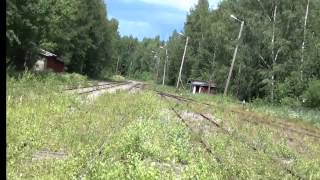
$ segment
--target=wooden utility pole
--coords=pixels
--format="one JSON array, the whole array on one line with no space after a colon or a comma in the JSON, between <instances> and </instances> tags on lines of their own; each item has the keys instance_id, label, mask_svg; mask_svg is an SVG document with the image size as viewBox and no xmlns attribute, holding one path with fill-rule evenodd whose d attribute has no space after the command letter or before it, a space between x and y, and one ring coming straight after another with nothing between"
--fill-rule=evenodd
<instances>
[{"instance_id":1,"label":"wooden utility pole","mask_svg":"<svg viewBox=\"0 0 320 180\"><path fill-rule=\"evenodd\" d=\"M234 65L237 53L240 42L242 32L244 24L244 21L241 21L241 25L239 34L238 36L237 43L233 56L232 63L230 68L229 73L225 87L224 92L224 96L228 95L227 94L228 87L230 82L231 77Z\"/></svg>"},{"instance_id":2,"label":"wooden utility pole","mask_svg":"<svg viewBox=\"0 0 320 180\"><path fill-rule=\"evenodd\" d=\"M183 66L186 52L189 38L187 35L186 42L183 55L181 64L179 74L177 81L176 89L177 88L179 87L179 82L181 82L182 84L181 75Z\"/></svg>"},{"instance_id":3,"label":"wooden utility pole","mask_svg":"<svg viewBox=\"0 0 320 180\"><path fill-rule=\"evenodd\" d=\"M162 84L164 87L166 73L166 68L168 59L167 46L165 50L166 52L166 57L164 66L164 70Z\"/></svg>"},{"instance_id":4,"label":"wooden utility pole","mask_svg":"<svg viewBox=\"0 0 320 180\"><path fill-rule=\"evenodd\" d=\"M309 10L309 6L310 0L308 0L307 3L306 12L304 20L304 27L303 40L301 52L301 58L300 73L300 78L302 82L303 79L303 71L304 55L305 44L306 34L306 29L308 16Z\"/></svg>"}]
</instances>

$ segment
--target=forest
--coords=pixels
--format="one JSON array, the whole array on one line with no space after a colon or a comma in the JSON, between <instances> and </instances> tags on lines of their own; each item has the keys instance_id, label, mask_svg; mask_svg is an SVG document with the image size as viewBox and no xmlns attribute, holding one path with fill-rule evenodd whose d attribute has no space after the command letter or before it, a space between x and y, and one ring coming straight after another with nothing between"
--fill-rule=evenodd
<instances>
[{"instance_id":1,"label":"forest","mask_svg":"<svg viewBox=\"0 0 320 180\"><path fill-rule=\"evenodd\" d=\"M159 36L140 40L131 36L121 36L118 30L119 22L115 19L110 19L107 12L108 6L103 0L30 0L26 1L14 0L6 0L6 64L7 70L21 71L32 68L38 49L42 48L59 55L64 60L68 67L68 72L74 72L94 78L102 78L117 74L130 78L151 81L161 84L165 73L164 85L176 86L178 75L187 37L188 41L182 72L181 81L184 88L189 79L198 79L215 82L218 87L218 92L223 93L236 46L239 46L232 73L228 95L236 97L240 100L257 101L294 106L320 107L320 0L272 0L268 1L254 0L222 0L216 9L211 9L207 0L199 0L196 6L192 7L186 17L183 33L175 30L167 41L162 41ZM244 22L242 33L239 38L240 22Z\"/></svg>"}]
</instances>

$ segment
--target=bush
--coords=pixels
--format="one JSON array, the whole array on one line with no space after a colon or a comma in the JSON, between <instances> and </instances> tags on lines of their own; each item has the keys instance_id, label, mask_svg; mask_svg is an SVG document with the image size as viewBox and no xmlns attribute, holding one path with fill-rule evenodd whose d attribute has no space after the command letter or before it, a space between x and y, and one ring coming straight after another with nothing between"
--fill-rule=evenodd
<instances>
[{"instance_id":1,"label":"bush","mask_svg":"<svg viewBox=\"0 0 320 180\"><path fill-rule=\"evenodd\" d=\"M265 105L269 103L267 100L259 98L257 98L251 101L253 102L251 104L255 106L261 106Z\"/></svg>"},{"instance_id":2,"label":"bush","mask_svg":"<svg viewBox=\"0 0 320 180\"><path fill-rule=\"evenodd\" d=\"M291 97L285 97L280 100L281 105L283 105L291 107L298 107L302 105L300 103L299 100L296 99Z\"/></svg>"},{"instance_id":3,"label":"bush","mask_svg":"<svg viewBox=\"0 0 320 180\"><path fill-rule=\"evenodd\" d=\"M320 108L320 80L312 80L314 81L310 81L308 85L309 85L308 89L303 93L304 102L304 106L314 108Z\"/></svg>"},{"instance_id":4,"label":"bush","mask_svg":"<svg viewBox=\"0 0 320 180\"><path fill-rule=\"evenodd\" d=\"M292 98L301 97L301 96L306 89L307 88L307 84L303 81L300 80L300 78L296 78L300 76L300 74L296 72L292 72L290 76L285 79L285 81L276 85L275 94L275 100L280 102L282 104L283 101L292 101Z\"/></svg>"},{"instance_id":5,"label":"bush","mask_svg":"<svg viewBox=\"0 0 320 180\"><path fill-rule=\"evenodd\" d=\"M40 82L44 83L41 85L66 85L74 85L83 84L87 82L88 80L87 76L82 75L75 73L56 73L48 71L40 72L25 71L21 72L15 71L11 71L13 72L7 72L7 79L15 80L19 82L20 82L19 85L24 84L30 86L34 84L40 84L36 82Z\"/></svg>"},{"instance_id":6,"label":"bush","mask_svg":"<svg viewBox=\"0 0 320 180\"><path fill-rule=\"evenodd\" d=\"M115 75L111 77L112 80L117 81L124 81L125 79L126 78L120 75Z\"/></svg>"},{"instance_id":7,"label":"bush","mask_svg":"<svg viewBox=\"0 0 320 180\"><path fill-rule=\"evenodd\" d=\"M152 73L148 72L136 72L134 76L135 78L140 80L147 81L154 79L153 78Z\"/></svg>"}]
</instances>

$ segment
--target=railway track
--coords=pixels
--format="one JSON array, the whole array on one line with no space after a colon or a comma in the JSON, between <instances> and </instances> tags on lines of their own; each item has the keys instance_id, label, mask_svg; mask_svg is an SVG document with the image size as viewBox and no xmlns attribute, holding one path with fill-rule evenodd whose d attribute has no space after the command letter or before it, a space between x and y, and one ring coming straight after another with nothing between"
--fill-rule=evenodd
<instances>
[{"instance_id":1,"label":"railway track","mask_svg":"<svg viewBox=\"0 0 320 180\"><path fill-rule=\"evenodd\" d=\"M222 125L202 113L196 113L199 115L208 122L212 125L219 129L221 132L231 137L231 138L244 144L249 148L255 152L257 152L260 150L266 154L267 157L274 163L278 164L284 170L289 174L298 179L306 179L286 166L281 162L275 158L272 157L265 153L266 152L262 149L259 149L247 140L241 137L234 133L232 133L226 128ZM201 138L198 141L203 147L206 151L208 153L214 157L216 161L220 164L224 163L223 159L215 154L214 153L211 149L210 145ZM196 133L194 129L188 124L186 119L183 118L180 114L174 107L170 107L171 109L175 114L192 133ZM169 97L170 98L175 97L175 95L169 95L165 93L159 93L159 95L163 98ZM182 97L177 97L182 100L180 101L184 101L187 99Z\"/></svg>"},{"instance_id":2,"label":"railway track","mask_svg":"<svg viewBox=\"0 0 320 180\"><path fill-rule=\"evenodd\" d=\"M79 94L80 95L92 95L104 92L104 91L111 90L114 88L121 87L119 86L124 86L132 84L132 86L128 88L124 88L126 89L130 89L134 86L136 86L137 85L132 82L128 81L123 81L125 82L112 82L100 83L102 84L88 86L82 87L69 88L65 89L66 92Z\"/></svg>"},{"instance_id":3,"label":"railway track","mask_svg":"<svg viewBox=\"0 0 320 180\"><path fill-rule=\"evenodd\" d=\"M257 152L260 150L247 140L233 133L221 124L202 113L197 113L213 126L219 129L219 131L244 144L253 151ZM205 141L202 137L198 137L197 140L207 153L213 157L219 164L223 164L226 162L220 156L213 152L211 147L209 143ZM101 152L106 144L107 140L103 140L101 145L99 147L97 152L95 152L93 156L88 162L82 169L78 175L81 180L90 169L88 165L89 164L101 155ZM305 179L305 178L296 173L288 167L283 165L280 161L266 154L274 164L275 163L279 164L281 168L294 177L298 179ZM157 92L161 97L167 100L167 98L171 98L188 103L191 102L196 102L195 100L161 92ZM188 123L174 107L169 107L174 113L183 123L191 132L197 134L195 130ZM136 89L143 89L145 85L141 84L136 84L127 89L129 91ZM111 88L116 86L120 86L128 83L117 83L115 84L108 84L108 87L103 87L103 84L101 89L107 88ZM89 93L91 92L83 92L83 94ZM95 89L90 91L96 91Z\"/></svg>"},{"instance_id":4,"label":"railway track","mask_svg":"<svg viewBox=\"0 0 320 180\"><path fill-rule=\"evenodd\" d=\"M316 130L312 130L305 128L297 129L285 123L276 121L270 121L265 118L255 115L251 114L249 119L246 113L241 111L232 109L230 110L226 109L228 111L242 115L246 115L244 116L239 116L239 120L255 124L263 124L271 127L280 129L294 133L311 137L316 138L318 141L320 138L320 134L316 133L317 132ZM215 105L207 103L200 102L190 98L187 98L171 94L158 91L155 91L157 94L181 101L186 102L192 102L215 108L222 108Z\"/></svg>"},{"instance_id":5,"label":"railway track","mask_svg":"<svg viewBox=\"0 0 320 180\"><path fill-rule=\"evenodd\" d=\"M97 81L87 81L87 86L83 86L75 85L64 88L65 91L78 89L82 88L91 87L103 85L110 84L110 82L99 84L99 82Z\"/></svg>"},{"instance_id":6,"label":"railway track","mask_svg":"<svg viewBox=\"0 0 320 180\"><path fill-rule=\"evenodd\" d=\"M105 82L103 83L102 83L94 85L75 87L69 87L64 89L65 91L69 91L84 90L99 89L107 86L119 84L124 82Z\"/></svg>"},{"instance_id":7,"label":"railway track","mask_svg":"<svg viewBox=\"0 0 320 180\"><path fill-rule=\"evenodd\" d=\"M221 158L215 154L214 153L211 149L210 145L206 142L200 137L198 140L199 142L203 147L207 153L213 156L216 161L220 164L224 163L223 162L222 158ZM196 133L195 131L186 121L178 112L175 108L171 107L171 109L175 114L192 133Z\"/></svg>"},{"instance_id":8,"label":"railway track","mask_svg":"<svg viewBox=\"0 0 320 180\"><path fill-rule=\"evenodd\" d=\"M129 92L134 91L138 89L139 91L139 89L142 90L145 88L145 84L137 83L139 84L137 84L133 86L128 89Z\"/></svg>"},{"instance_id":9,"label":"railway track","mask_svg":"<svg viewBox=\"0 0 320 180\"><path fill-rule=\"evenodd\" d=\"M104 90L109 89L120 86L125 85L132 84L129 82L122 82L120 83L113 83L97 86L96 86L91 89L89 88L88 90L77 93L79 94L89 94L95 92Z\"/></svg>"}]
</instances>

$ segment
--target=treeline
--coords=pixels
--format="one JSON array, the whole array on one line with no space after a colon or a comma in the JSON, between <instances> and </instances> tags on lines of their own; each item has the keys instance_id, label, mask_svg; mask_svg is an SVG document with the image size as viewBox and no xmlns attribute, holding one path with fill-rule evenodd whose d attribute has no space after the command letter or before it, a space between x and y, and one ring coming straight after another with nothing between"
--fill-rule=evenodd
<instances>
[{"instance_id":1,"label":"treeline","mask_svg":"<svg viewBox=\"0 0 320 180\"><path fill-rule=\"evenodd\" d=\"M158 83L162 83L162 79L166 65L165 85L176 85L182 57L186 40L189 36L189 41L182 73L182 80L184 84L190 79L213 80L218 86L218 91L223 93L228 75L235 47L239 42L239 47L232 75L228 94L233 95L241 99L251 100L261 98L272 102L294 104L303 102L304 94L312 94L313 100L318 90L320 75L320 0L272 0L268 1L254 0L225 0L220 3L217 9L210 9L208 0L199 0L196 6L191 9L187 16L183 32L184 36L175 31L166 42L161 41L159 37L151 38L146 38L141 41L132 37L119 37L117 20L107 18L106 6L102 0L31 0L25 1L7 0L6 19L6 37L7 53L6 60L7 66L13 66L17 69L30 68L35 60L36 49L40 47L60 55L67 63L69 72L75 72L87 75L91 77L99 77L115 73L129 77L147 80L154 80ZM244 27L240 41L237 41L240 27L240 21L244 21ZM314 92L310 93L308 89L311 84ZM168 52L168 62L166 63L166 53L165 48ZM230 17L230 15L236 16L238 20Z\"/></svg>"},{"instance_id":2,"label":"treeline","mask_svg":"<svg viewBox=\"0 0 320 180\"><path fill-rule=\"evenodd\" d=\"M30 0L26 1L12 0L6 0L7 7L6 8L6 47L6 62L7 66L14 66L14 68L19 70L32 67L39 48L42 48L61 56L68 66L69 71L84 74L93 77L97 77L109 70L113 60L114 45L119 38L118 29L118 22L113 19L109 20L107 17L106 6L102 0Z\"/></svg>"},{"instance_id":3,"label":"treeline","mask_svg":"<svg viewBox=\"0 0 320 180\"><path fill-rule=\"evenodd\" d=\"M197 5L191 9L186 18L183 37L175 30L167 42L161 42L158 37L154 39L145 39L141 42L131 38L125 40L134 42L129 55L122 57L123 61L122 74L126 75L130 74L147 75L161 83L166 58L164 49L158 47L167 45L169 61L167 65L166 85L176 85L177 79L187 35L189 40L185 61L182 73L182 80L185 84L188 79L194 79L211 80L217 83L219 92L223 93L236 44L239 43L239 47L228 92L242 100L252 100L260 97L270 102L287 104L291 105L295 104L300 105L304 101L317 101L320 105L320 90L316 90L320 85L319 81L314 81L320 79L320 0L283 0L279 1L241 0L223 0L217 9L210 9L208 0L199 0ZM240 41L237 42L241 21L244 21L244 27ZM160 56L154 56L153 51L157 51ZM304 94L314 94L307 98ZM238 20L229 16L234 15ZM125 43L128 49L129 45Z\"/></svg>"}]
</instances>

